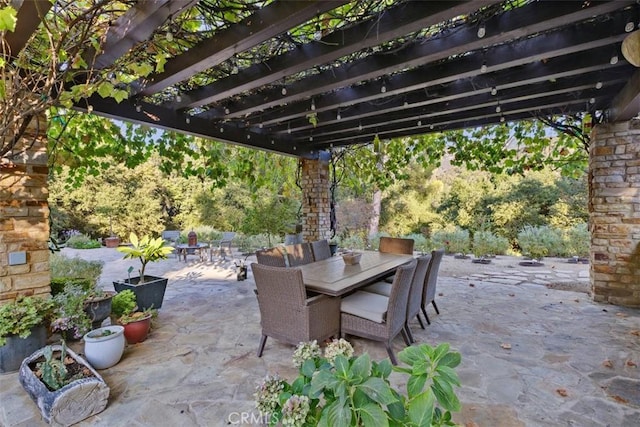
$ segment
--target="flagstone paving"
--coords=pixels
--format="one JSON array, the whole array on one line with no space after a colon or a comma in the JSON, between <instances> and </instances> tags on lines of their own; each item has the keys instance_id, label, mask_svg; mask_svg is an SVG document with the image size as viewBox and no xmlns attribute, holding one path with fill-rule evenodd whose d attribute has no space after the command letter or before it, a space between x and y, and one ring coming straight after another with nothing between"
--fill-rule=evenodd
<instances>
[{"instance_id":1,"label":"flagstone paving","mask_svg":"<svg viewBox=\"0 0 640 427\"><path fill-rule=\"evenodd\" d=\"M520 267L517 258L503 257L487 265L470 264L470 260L457 260L447 256L443 260L436 299L441 315L428 308L432 323L423 331L415 321L411 326L417 341L435 345L446 341L463 356L458 370L462 386L456 390L464 408L453 419L466 426L640 426L640 324L640 310L593 303L588 295L588 265L571 265L562 260L546 260L543 267ZM165 300L150 336L145 342L127 347L120 363L101 372L111 389L109 404L103 412L83 422L80 426L214 426L259 424L253 401L254 388L267 373L277 373L290 380L297 374L291 363L293 348L269 338L262 359L255 355L260 334L259 315L251 273L246 281L237 281L232 259L201 262L190 256L187 263L172 259L148 265L148 273L170 278ZM20 387L17 373L0 375L0 426L46 426L36 407ZM64 250L65 255L105 261L105 268L100 283L109 290L113 280L125 277L128 266L136 264L113 249L102 249L83 251ZM367 351L375 360L387 357L381 344L350 337L357 353ZM404 377L393 373L392 384L404 388ZM404 346L400 337L393 344L397 352ZM71 346L81 352L81 342Z\"/></svg>"}]
</instances>

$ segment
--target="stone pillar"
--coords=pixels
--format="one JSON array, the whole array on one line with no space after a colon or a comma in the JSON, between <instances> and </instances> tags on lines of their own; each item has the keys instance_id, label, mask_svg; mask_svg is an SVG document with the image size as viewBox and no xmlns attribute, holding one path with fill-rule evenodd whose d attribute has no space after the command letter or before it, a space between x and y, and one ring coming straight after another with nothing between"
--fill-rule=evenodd
<instances>
[{"instance_id":1,"label":"stone pillar","mask_svg":"<svg viewBox=\"0 0 640 427\"><path fill-rule=\"evenodd\" d=\"M49 232L48 217L49 212L47 199L48 195L47 181L48 175L46 144L46 118L41 116L38 127L34 118L16 149L28 147L25 154L19 155L10 160L0 158L0 304L12 300L21 295L47 295L50 291L49 252L48 247ZM26 264L9 265L9 253L26 253Z\"/></svg>"},{"instance_id":2,"label":"stone pillar","mask_svg":"<svg viewBox=\"0 0 640 427\"><path fill-rule=\"evenodd\" d=\"M330 223L330 184L329 163L328 159L304 159L300 159L302 170L301 169L302 203L303 241L311 241L325 239L331 238Z\"/></svg>"},{"instance_id":3,"label":"stone pillar","mask_svg":"<svg viewBox=\"0 0 640 427\"><path fill-rule=\"evenodd\" d=\"M640 247L638 243L640 239L640 119L627 122L599 125L594 128L591 138L590 155L589 186L590 190L589 199L591 241L590 269L593 297L595 301L640 308Z\"/></svg>"}]
</instances>

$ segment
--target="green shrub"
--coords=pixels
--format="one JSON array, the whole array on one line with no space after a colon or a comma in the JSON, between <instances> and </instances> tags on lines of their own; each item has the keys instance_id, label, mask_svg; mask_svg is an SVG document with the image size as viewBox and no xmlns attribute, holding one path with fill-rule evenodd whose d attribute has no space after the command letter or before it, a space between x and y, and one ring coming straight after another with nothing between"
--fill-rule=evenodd
<instances>
[{"instance_id":1,"label":"green shrub","mask_svg":"<svg viewBox=\"0 0 640 427\"><path fill-rule=\"evenodd\" d=\"M562 252L562 238L557 231L547 226L526 226L517 234L517 241L522 250L523 254L529 255L531 258L539 260L545 256L551 256L556 255Z\"/></svg>"},{"instance_id":2,"label":"green shrub","mask_svg":"<svg viewBox=\"0 0 640 427\"><path fill-rule=\"evenodd\" d=\"M358 234L354 234L341 239L340 247L346 249L365 249L366 243L365 245L365 240L362 236Z\"/></svg>"},{"instance_id":3,"label":"green shrub","mask_svg":"<svg viewBox=\"0 0 640 427\"><path fill-rule=\"evenodd\" d=\"M76 235L72 236L67 240L66 245L68 247L78 249L89 249L98 248L102 246L97 240L94 240L83 234L79 234L81 235Z\"/></svg>"},{"instance_id":4,"label":"green shrub","mask_svg":"<svg viewBox=\"0 0 640 427\"><path fill-rule=\"evenodd\" d=\"M591 237L586 223L580 223L566 230L564 237L564 240L566 251L563 255L568 256L574 256L585 257L589 256L590 248L590 239Z\"/></svg>"},{"instance_id":5,"label":"green shrub","mask_svg":"<svg viewBox=\"0 0 640 427\"><path fill-rule=\"evenodd\" d=\"M77 278L61 277L51 278L51 291L52 297L64 291L65 286L70 285L74 286L78 286L84 290L88 292L94 287L94 283L91 279L87 278Z\"/></svg>"},{"instance_id":6,"label":"green shrub","mask_svg":"<svg viewBox=\"0 0 640 427\"><path fill-rule=\"evenodd\" d=\"M53 311L54 305L53 300L34 297L19 297L14 301L0 306L0 346L5 345L7 336L17 335L24 339L29 336L33 327L43 324L47 320Z\"/></svg>"},{"instance_id":7,"label":"green shrub","mask_svg":"<svg viewBox=\"0 0 640 427\"><path fill-rule=\"evenodd\" d=\"M504 254L509 248L509 242L505 237L498 236L491 232L486 230L478 231L474 234L473 241L473 252L476 257L480 257L490 255L497 255Z\"/></svg>"},{"instance_id":8,"label":"green shrub","mask_svg":"<svg viewBox=\"0 0 640 427\"><path fill-rule=\"evenodd\" d=\"M432 239L436 247L444 247L447 253L459 253L466 254L470 252L470 240L469 231L456 226L456 227L452 229L450 228L436 231L433 235Z\"/></svg>"},{"instance_id":9,"label":"green shrub","mask_svg":"<svg viewBox=\"0 0 640 427\"><path fill-rule=\"evenodd\" d=\"M50 269L52 280L52 287L55 280L57 286L61 281L64 286L64 281L72 281L80 278L89 280L91 286L95 285L103 270L103 261L94 261L84 260L77 257L71 258L65 256L58 253L53 253L50 257Z\"/></svg>"},{"instance_id":10,"label":"green shrub","mask_svg":"<svg viewBox=\"0 0 640 427\"><path fill-rule=\"evenodd\" d=\"M379 232L369 236L368 240L369 248L372 250L378 250L379 248L380 238L382 237L386 237L390 236L389 233L383 232Z\"/></svg>"},{"instance_id":11,"label":"green shrub","mask_svg":"<svg viewBox=\"0 0 640 427\"><path fill-rule=\"evenodd\" d=\"M426 238L423 234L417 233L416 233L405 236L406 237L414 240L414 250L423 253L430 253L433 248L430 240Z\"/></svg>"},{"instance_id":12,"label":"green shrub","mask_svg":"<svg viewBox=\"0 0 640 427\"><path fill-rule=\"evenodd\" d=\"M233 241L237 244L239 252L246 253L254 252L258 249L272 247L282 243L281 239L275 236L264 234L249 235L241 234L236 234Z\"/></svg>"}]
</instances>

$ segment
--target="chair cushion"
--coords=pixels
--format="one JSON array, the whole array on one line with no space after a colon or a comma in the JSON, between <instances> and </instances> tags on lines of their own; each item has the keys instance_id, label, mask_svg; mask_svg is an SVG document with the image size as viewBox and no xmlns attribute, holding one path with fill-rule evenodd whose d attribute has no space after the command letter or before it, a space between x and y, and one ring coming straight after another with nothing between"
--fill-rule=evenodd
<instances>
[{"instance_id":1,"label":"chair cushion","mask_svg":"<svg viewBox=\"0 0 640 427\"><path fill-rule=\"evenodd\" d=\"M364 288L363 291L364 291L381 295L389 297L391 293L391 284L386 282L377 282Z\"/></svg>"},{"instance_id":2,"label":"chair cushion","mask_svg":"<svg viewBox=\"0 0 640 427\"><path fill-rule=\"evenodd\" d=\"M341 304L341 312L347 313L352 315L370 320L377 323L384 323L388 306L388 297L373 293L362 291L358 291L342 299Z\"/></svg>"}]
</instances>

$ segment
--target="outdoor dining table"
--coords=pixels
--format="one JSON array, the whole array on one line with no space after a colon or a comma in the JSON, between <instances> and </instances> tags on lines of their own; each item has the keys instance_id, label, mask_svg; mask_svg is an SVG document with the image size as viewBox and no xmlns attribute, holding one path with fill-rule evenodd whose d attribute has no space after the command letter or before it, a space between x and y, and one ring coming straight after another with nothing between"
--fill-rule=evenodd
<instances>
[{"instance_id":1,"label":"outdoor dining table","mask_svg":"<svg viewBox=\"0 0 640 427\"><path fill-rule=\"evenodd\" d=\"M180 244L176 245L175 248L178 254L178 259L183 259L186 263L188 254L193 254L197 253L201 261L205 261L205 254L207 253L202 251L209 248L209 244L205 243L197 243L196 245Z\"/></svg>"},{"instance_id":2,"label":"outdoor dining table","mask_svg":"<svg viewBox=\"0 0 640 427\"><path fill-rule=\"evenodd\" d=\"M307 290L332 296L340 296L376 281L393 273L397 267L411 260L414 256L371 251L361 251L362 255L359 264L347 265L340 255L296 267L301 269L305 286Z\"/></svg>"}]
</instances>

